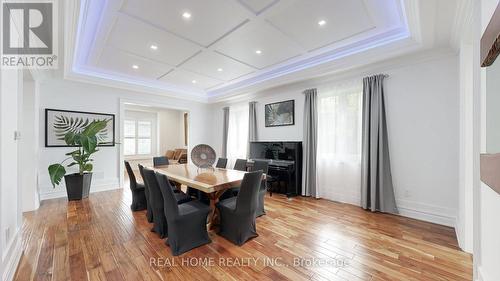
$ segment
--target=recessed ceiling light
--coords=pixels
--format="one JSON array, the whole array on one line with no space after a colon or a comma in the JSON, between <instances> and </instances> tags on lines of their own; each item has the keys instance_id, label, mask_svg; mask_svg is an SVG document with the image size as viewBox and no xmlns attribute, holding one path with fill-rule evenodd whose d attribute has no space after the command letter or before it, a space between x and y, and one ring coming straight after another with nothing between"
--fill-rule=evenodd
<instances>
[{"instance_id":1,"label":"recessed ceiling light","mask_svg":"<svg viewBox=\"0 0 500 281\"><path fill-rule=\"evenodd\" d=\"M192 83L195 84L198 82L196 80L192 80Z\"/></svg>"},{"instance_id":2,"label":"recessed ceiling light","mask_svg":"<svg viewBox=\"0 0 500 281\"><path fill-rule=\"evenodd\" d=\"M138 69L140 67L137 65L132 65L133 70L134 69Z\"/></svg>"},{"instance_id":3,"label":"recessed ceiling light","mask_svg":"<svg viewBox=\"0 0 500 281\"><path fill-rule=\"evenodd\" d=\"M257 54L261 54L263 52L260 50L256 50L255 53Z\"/></svg>"},{"instance_id":4,"label":"recessed ceiling light","mask_svg":"<svg viewBox=\"0 0 500 281\"><path fill-rule=\"evenodd\" d=\"M158 46L153 44L149 47L153 50L157 50L158 48Z\"/></svg>"},{"instance_id":5,"label":"recessed ceiling light","mask_svg":"<svg viewBox=\"0 0 500 281\"><path fill-rule=\"evenodd\" d=\"M191 14L188 12L184 12L182 15L183 18L186 19L190 19L191 18Z\"/></svg>"},{"instance_id":6,"label":"recessed ceiling light","mask_svg":"<svg viewBox=\"0 0 500 281\"><path fill-rule=\"evenodd\" d=\"M325 20L322 20L318 21L318 23L319 26L323 26L327 23L326 22Z\"/></svg>"},{"instance_id":7,"label":"recessed ceiling light","mask_svg":"<svg viewBox=\"0 0 500 281\"><path fill-rule=\"evenodd\" d=\"M224 70L222 68L218 68L217 70L218 72L222 72Z\"/></svg>"}]
</instances>

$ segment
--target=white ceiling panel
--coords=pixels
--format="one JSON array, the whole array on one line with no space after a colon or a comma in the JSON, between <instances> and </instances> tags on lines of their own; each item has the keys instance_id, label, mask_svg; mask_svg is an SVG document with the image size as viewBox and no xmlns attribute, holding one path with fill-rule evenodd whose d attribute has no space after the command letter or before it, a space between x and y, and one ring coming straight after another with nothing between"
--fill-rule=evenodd
<instances>
[{"instance_id":1,"label":"white ceiling panel","mask_svg":"<svg viewBox=\"0 0 500 281\"><path fill-rule=\"evenodd\" d=\"M198 43L204 46L208 46L221 37L242 23L247 20L248 13L245 8L234 0L151 0L147 1L141 0L127 0L122 11L134 15ZM183 16L185 13L190 16L188 19Z\"/></svg>"},{"instance_id":2,"label":"white ceiling panel","mask_svg":"<svg viewBox=\"0 0 500 281\"><path fill-rule=\"evenodd\" d=\"M171 65L177 65L186 60L200 50L200 47L193 43L164 31L163 31L134 18L121 14L118 18L109 36L109 45L140 55L153 60ZM152 45L158 46L156 50L151 49Z\"/></svg>"},{"instance_id":3,"label":"white ceiling panel","mask_svg":"<svg viewBox=\"0 0 500 281\"><path fill-rule=\"evenodd\" d=\"M216 78L221 80L228 81L237 78L255 71L255 69L251 67L224 56L212 51L206 51L194 57L181 66L181 67L207 76Z\"/></svg>"},{"instance_id":4,"label":"white ceiling panel","mask_svg":"<svg viewBox=\"0 0 500 281\"><path fill-rule=\"evenodd\" d=\"M243 26L220 41L214 46L216 50L226 55L258 68L263 68L286 60L293 57L300 55L303 51L300 46L279 31L264 22L252 22Z\"/></svg>"},{"instance_id":5,"label":"white ceiling panel","mask_svg":"<svg viewBox=\"0 0 500 281\"><path fill-rule=\"evenodd\" d=\"M339 58L338 54L349 53L353 55L372 48L383 48L383 44L391 44L397 38L407 40L414 30L421 30L415 26L417 13L412 4L405 12L407 1L395 0L167 0L88 0L94 4L80 10L78 26L74 28L78 37L73 69L96 77L101 72L106 79L133 83L136 78L141 85L148 85L152 88L167 89L173 93L198 95L204 92L207 96L228 95L268 80L278 81L279 77L299 77L308 75L304 70L333 64ZM445 33L449 29L446 24L452 21L451 17L442 17L436 33ZM436 7L440 9L452 9L451 5L445 3Z\"/></svg>"},{"instance_id":6,"label":"white ceiling panel","mask_svg":"<svg viewBox=\"0 0 500 281\"><path fill-rule=\"evenodd\" d=\"M289 0L276 5L287 7L280 7L266 14L266 19L273 25L298 42L308 50L316 49L355 35L368 30L374 27L363 0L316 0L312 1L308 0Z\"/></svg>"},{"instance_id":7,"label":"white ceiling panel","mask_svg":"<svg viewBox=\"0 0 500 281\"><path fill-rule=\"evenodd\" d=\"M160 81L164 81L172 84L179 85L183 87L192 87L202 89L206 89L217 85L222 83L222 81L192 72L180 69L176 69L161 78L160 77Z\"/></svg>"},{"instance_id":8,"label":"white ceiling panel","mask_svg":"<svg viewBox=\"0 0 500 281\"><path fill-rule=\"evenodd\" d=\"M260 14L261 12L279 1L280 0L239 0L241 3L249 9L256 14Z\"/></svg>"},{"instance_id":9,"label":"white ceiling panel","mask_svg":"<svg viewBox=\"0 0 500 281\"><path fill-rule=\"evenodd\" d=\"M122 73L130 76L157 80L157 78L171 70L171 66L159 63L137 56L112 48L105 48L102 53L97 66L109 72ZM137 68L132 68L135 64Z\"/></svg>"}]
</instances>

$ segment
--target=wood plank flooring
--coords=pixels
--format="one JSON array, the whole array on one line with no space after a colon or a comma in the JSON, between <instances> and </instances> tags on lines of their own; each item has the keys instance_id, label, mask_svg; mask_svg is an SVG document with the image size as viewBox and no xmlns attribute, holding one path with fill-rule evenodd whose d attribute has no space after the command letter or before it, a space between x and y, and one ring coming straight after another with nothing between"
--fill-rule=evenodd
<instances>
[{"instance_id":1,"label":"wood plank flooring","mask_svg":"<svg viewBox=\"0 0 500 281\"><path fill-rule=\"evenodd\" d=\"M145 211L131 213L129 206L131 201L130 192L126 190L116 190L91 194L89 199L78 202L67 202L66 198L43 201L39 210L24 214L23 239L24 252L14 280L239 280L472 280L472 257L458 249L455 234L452 228L391 215L369 213L355 206L310 198L296 198L291 201L280 195L266 196L266 215L257 219L257 229L260 236L239 247L232 244L214 232L210 233L212 243L195 249L183 255L173 258L168 247L155 233L150 232L151 225L146 221Z\"/></svg>"}]
</instances>

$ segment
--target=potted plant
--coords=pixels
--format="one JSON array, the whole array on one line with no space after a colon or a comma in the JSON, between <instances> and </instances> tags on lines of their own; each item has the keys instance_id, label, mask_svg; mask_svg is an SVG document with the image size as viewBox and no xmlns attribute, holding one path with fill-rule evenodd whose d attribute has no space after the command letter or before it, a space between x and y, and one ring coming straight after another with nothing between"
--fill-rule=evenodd
<instances>
[{"instance_id":1,"label":"potted plant","mask_svg":"<svg viewBox=\"0 0 500 281\"><path fill-rule=\"evenodd\" d=\"M66 188L68 200L80 200L88 197L91 183L93 166L91 156L98 151L97 147L99 143L97 134L106 127L109 120L97 120L90 123L81 130L75 131L68 131L64 136L64 140L67 145L77 147L77 149L65 154L68 158L57 164L53 164L48 167L48 170L53 187L54 187L60 183L63 177L65 178ZM66 175L66 170L63 164L70 159L73 161L65 166L70 167L78 165L79 171L80 172Z\"/></svg>"}]
</instances>

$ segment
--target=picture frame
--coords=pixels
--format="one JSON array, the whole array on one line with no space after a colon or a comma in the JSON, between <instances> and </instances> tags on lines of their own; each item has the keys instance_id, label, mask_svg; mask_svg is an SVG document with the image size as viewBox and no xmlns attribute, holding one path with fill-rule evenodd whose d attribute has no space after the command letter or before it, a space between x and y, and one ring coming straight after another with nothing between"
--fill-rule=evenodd
<instances>
[{"instance_id":1,"label":"picture frame","mask_svg":"<svg viewBox=\"0 0 500 281\"><path fill-rule=\"evenodd\" d=\"M94 120L109 120L107 127L98 134L99 142L100 142L99 146L108 146L110 147L115 146L115 115L113 114L92 112L65 110L45 108L45 147L76 147L67 145L64 140L64 136L68 131L81 130Z\"/></svg>"},{"instance_id":2,"label":"picture frame","mask_svg":"<svg viewBox=\"0 0 500 281\"><path fill-rule=\"evenodd\" d=\"M295 125L295 107L294 100L288 100L284 101L267 104L265 106L265 127L271 127L290 126Z\"/></svg>"}]
</instances>

